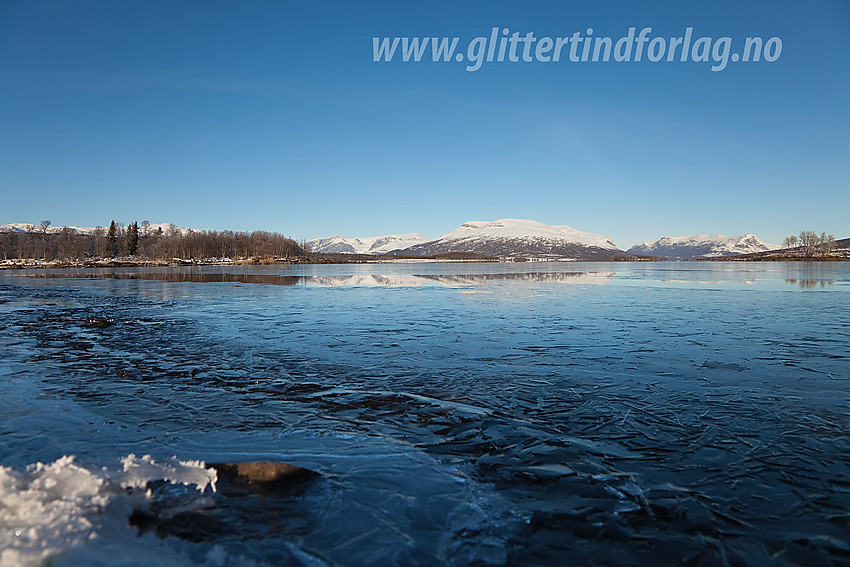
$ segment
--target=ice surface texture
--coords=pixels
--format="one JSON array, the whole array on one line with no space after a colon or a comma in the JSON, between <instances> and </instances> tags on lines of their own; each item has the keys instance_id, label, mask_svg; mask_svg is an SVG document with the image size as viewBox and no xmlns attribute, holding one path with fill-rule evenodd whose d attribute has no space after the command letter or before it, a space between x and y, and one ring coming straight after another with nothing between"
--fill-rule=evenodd
<instances>
[{"instance_id":1,"label":"ice surface texture","mask_svg":"<svg viewBox=\"0 0 850 567\"><path fill-rule=\"evenodd\" d=\"M0 458L8 493L24 498L32 489L38 461L71 476L56 485L78 518L121 481L101 470L123 471L122 458L148 454L158 464L186 461L225 462L281 461L320 472L320 476L289 493L227 495L164 480L172 473L139 469L140 479L161 476L150 485L149 508L162 521L177 517L188 529L136 532L126 510L92 541L71 514L58 514L69 544L57 547L57 562L88 554L119 565L121 556L106 550L137 541L136 556L181 557L200 565L235 557L266 564L432 564L843 565L850 556L850 401L848 270L844 265L655 263L651 264L319 266L176 270L180 280L144 279L141 271L117 271L123 279L41 278L0 274ZM297 285L262 285L277 278L297 278ZM110 326L86 325L92 318L111 320ZM21 529L44 529L31 517Z\"/></svg>"}]
</instances>

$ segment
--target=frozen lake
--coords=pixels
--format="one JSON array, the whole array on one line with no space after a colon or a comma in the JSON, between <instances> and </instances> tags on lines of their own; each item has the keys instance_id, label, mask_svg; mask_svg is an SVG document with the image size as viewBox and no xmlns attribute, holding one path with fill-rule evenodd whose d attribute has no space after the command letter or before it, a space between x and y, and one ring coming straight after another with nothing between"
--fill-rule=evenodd
<instances>
[{"instance_id":1,"label":"frozen lake","mask_svg":"<svg viewBox=\"0 0 850 567\"><path fill-rule=\"evenodd\" d=\"M659 565L846 565L850 560L850 269L847 263L431 263L0 272L0 565L35 564L54 556L53 565L266 565ZM229 495L205 486L198 462L284 461L321 474L286 491ZM156 518L152 525L129 525L136 508Z\"/></svg>"}]
</instances>

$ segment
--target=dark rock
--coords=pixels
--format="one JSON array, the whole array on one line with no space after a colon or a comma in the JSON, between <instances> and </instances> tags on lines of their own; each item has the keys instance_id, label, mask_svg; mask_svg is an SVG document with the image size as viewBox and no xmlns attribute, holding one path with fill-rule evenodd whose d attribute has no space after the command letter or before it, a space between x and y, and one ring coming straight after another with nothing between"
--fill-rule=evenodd
<instances>
[{"instance_id":1,"label":"dark rock","mask_svg":"<svg viewBox=\"0 0 850 567\"><path fill-rule=\"evenodd\" d=\"M90 317L83 321L84 325L95 328L103 328L108 327L114 324L114 319L109 319L97 317Z\"/></svg>"},{"instance_id":2,"label":"dark rock","mask_svg":"<svg viewBox=\"0 0 850 567\"><path fill-rule=\"evenodd\" d=\"M231 463L209 464L208 466L215 469L218 475L218 490L224 494L250 491L255 493L266 494L284 493L302 488L305 483L320 475L310 470L280 462L248 462L246 463Z\"/></svg>"},{"instance_id":3,"label":"dark rock","mask_svg":"<svg viewBox=\"0 0 850 567\"><path fill-rule=\"evenodd\" d=\"M318 474L310 470L280 462L236 463L208 464L217 472L216 492L200 498L194 487L172 484L165 481L151 481L147 487L152 493L152 501L145 509L134 509L129 521L130 525L137 527L140 533L153 532L160 538L174 537L193 542L212 541L249 525L256 527L265 533L276 530L287 530L291 534L307 528L308 520L299 502Z\"/></svg>"}]
</instances>

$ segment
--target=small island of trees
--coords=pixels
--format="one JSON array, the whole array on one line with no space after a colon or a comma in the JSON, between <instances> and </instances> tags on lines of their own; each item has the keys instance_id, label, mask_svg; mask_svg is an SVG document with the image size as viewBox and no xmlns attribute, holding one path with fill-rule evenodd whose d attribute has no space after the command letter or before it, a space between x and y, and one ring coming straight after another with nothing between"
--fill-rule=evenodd
<instances>
[{"instance_id":1,"label":"small island of trees","mask_svg":"<svg viewBox=\"0 0 850 567\"><path fill-rule=\"evenodd\" d=\"M827 256L835 250L836 246L836 238L831 234L822 233L819 237L815 231L805 230L800 232L799 236L793 235L786 237L783 241L783 249L787 249L791 250L798 249L803 256L811 258L817 256Z\"/></svg>"}]
</instances>

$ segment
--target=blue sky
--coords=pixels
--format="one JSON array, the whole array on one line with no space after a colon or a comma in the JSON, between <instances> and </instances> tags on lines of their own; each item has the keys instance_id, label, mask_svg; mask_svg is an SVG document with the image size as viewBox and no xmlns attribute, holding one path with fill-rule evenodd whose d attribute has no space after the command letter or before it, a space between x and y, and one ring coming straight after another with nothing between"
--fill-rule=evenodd
<instances>
[{"instance_id":1,"label":"blue sky","mask_svg":"<svg viewBox=\"0 0 850 567\"><path fill-rule=\"evenodd\" d=\"M41 221L88 226L145 219L204 229L274 230L301 240L333 235L364 236L416 231L433 238L469 220L525 218L606 234L624 249L641 240L703 233L754 234L771 243L805 228L850 237L850 3L838 1L495 2L142 2L0 1L0 223ZM748 36L780 37L783 51L775 62L730 63L722 72L711 72L712 62L490 62L474 73L465 70L466 62L373 62L372 37L459 37L459 48L496 27L557 38L593 28L595 36L624 37L630 27L652 27L651 37L678 37L690 25L696 36L731 37L733 53Z\"/></svg>"}]
</instances>

